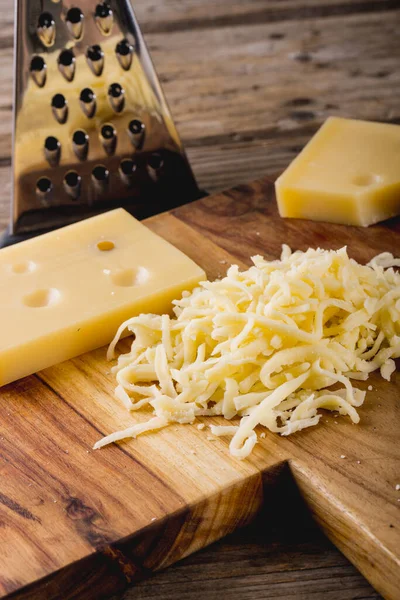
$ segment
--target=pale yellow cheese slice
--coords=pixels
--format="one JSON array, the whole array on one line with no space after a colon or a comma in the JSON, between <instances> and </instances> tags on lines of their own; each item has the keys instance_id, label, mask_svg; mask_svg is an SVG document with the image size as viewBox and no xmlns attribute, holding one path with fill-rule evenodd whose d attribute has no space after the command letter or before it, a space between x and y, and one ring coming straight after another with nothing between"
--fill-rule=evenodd
<instances>
[{"instance_id":1,"label":"pale yellow cheese slice","mask_svg":"<svg viewBox=\"0 0 400 600\"><path fill-rule=\"evenodd\" d=\"M352 225L367 226L391 217L400 214L400 172L399 168L400 146L400 126L394 125L331 117L324 124L312 139L276 182L276 192L279 212L282 217L300 218Z\"/></svg>"},{"instance_id":2,"label":"pale yellow cheese slice","mask_svg":"<svg viewBox=\"0 0 400 600\"><path fill-rule=\"evenodd\" d=\"M152 232L121 208L4 249L0 251L0 386L110 342L122 321L140 312L161 313L171 311L171 301L185 290L190 290L206 277L204 271L180 251Z\"/></svg>"}]
</instances>

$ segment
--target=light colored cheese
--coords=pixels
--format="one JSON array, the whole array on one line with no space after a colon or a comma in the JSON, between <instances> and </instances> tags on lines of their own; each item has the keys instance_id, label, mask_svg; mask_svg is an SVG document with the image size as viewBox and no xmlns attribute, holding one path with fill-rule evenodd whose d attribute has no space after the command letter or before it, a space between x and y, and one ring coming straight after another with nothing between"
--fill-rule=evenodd
<instances>
[{"instance_id":1,"label":"light colored cheese","mask_svg":"<svg viewBox=\"0 0 400 600\"><path fill-rule=\"evenodd\" d=\"M398 167L398 155L400 144L400 127L396 125L377 123L333 117L328 119L307 145L276 182L276 192L279 212L282 217L300 218L352 225L367 226L391 217L400 213L400 173Z\"/></svg>"},{"instance_id":2,"label":"light colored cheese","mask_svg":"<svg viewBox=\"0 0 400 600\"><path fill-rule=\"evenodd\" d=\"M4 249L0 253L0 385L7 383L110 342L122 320L144 311L159 313L171 311L171 301L185 290L190 290L206 277L203 270L180 251L152 232L121 208Z\"/></svg>"},{"instance_id":3,"label":"light colored cheese","mask_svg":"<svg viewBox=\"0 0 400 600\"><path fill-rule=\"evenodd\" d=\"M172 422L191 423L199 416L223 415L227 420L236 419L233 425L212 426L213 435L231 435L230 452L239 459L248 456L257 441L256 427L261 425L273 432L288 435L318 423L321 416L320 409L336 411L359 423L357 408L363 403L366 392L352 386L351 379L365 381L370 372L380 368L383 377L389 379L395 368L394 358L400 357L400 276L391 266L399 263L390 253L381 254L364 266L349 258L345 247L337 251L313 250L293 252L285 245L280 260L268 261L259 256L252 257L253 266L243 272L233 265L222 280L202 282L192 293L185 292L180 300L175 300L175 318L164 315L139 315L122 324L109 350L109 358L113 358L115 346L121 334L127 330L135 335L130 353L120 356L114 370L118 381L117 395L131 411L150 406L155 417L146 424L134 424L127 430L114 433L96 443L95 448L165 426ZM337 383L335 390L326 389Z\"/></svg>"}]
</instances>

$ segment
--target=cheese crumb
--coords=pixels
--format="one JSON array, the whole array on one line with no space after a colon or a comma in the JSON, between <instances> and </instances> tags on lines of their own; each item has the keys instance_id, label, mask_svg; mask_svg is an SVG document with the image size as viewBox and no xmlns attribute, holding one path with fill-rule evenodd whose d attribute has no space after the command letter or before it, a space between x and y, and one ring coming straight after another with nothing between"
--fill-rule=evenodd
<instances>
[{"instance_id":1,"label":"cheese crumb","mask_svg":"<svg viewBox=\"0 0 400 600\"><path fill-rule=\"evenodd\" d=\"M395 488L397 492L398 491L400 490L400 484L396 484Z\"/></svg>"},{"instance_id":2,"label":"cheese crumb","mask_svg":"<svg viewBox=\"0 0 400 600\"><path fill-rule=\"evenodd\" d=\"M199 430L203 430L205 428L205 424L203 423L201 423L197 425L197 429Z\"/></svg>"},{"instance_id":3,"label":"cheese crumb","mask_svg":"<svg viewBox=\"0 0 400 600\"><path fill-rule=\"evenodd\" d=\"M194 423L197 417L222 416L230 423L216 427L215 435L231 436L229 448L232 455L240 459L247 458L257 442L257 425L285 436L318 424L324 409L348 417L354 425L361 420L357 410L363 404L366 392L356 387L354 382L367 380L370 373L380 369L383 378L389 379L395 368L394 358L400 358L400 312L397 306L400 294L400 274L393 269L397 262L388 252L378 255L367 265L359 264L348 256L346 247L336 251L317 249L293 252L284 244L280 259L268 261L258 255L252 258L252 267L242 272L237 265L230 266L225 277L214 282L206 281L174 302L174 316L145 314L134 317L121 325L108 351L108 358L113 358L116 344L126 329L135 336L130 352L120 356L113 370L117 379L116 396L130 411L145 407L153 411L153 418L107 436L95 444L95 449L112 442L162 428L172 423Z\"/></svg>"},{"instance_id":4,"label":"cheese crumb","mask_svg":"<svg viewBox=\"0 0 400 600\"><path fill-rule=\"evenodd\" d=\"M341 459L345 459L347 457L345 455L341 455L340 457Z\"/></svg>"},{"instance_id":5,"label":"cheese crumb","mask_svg":"<svg viewBox=\"0 0 400 600\"><path fill-rule=\"evenodd\" d=\"M373 390L373 386L372 385L368 385L368 389L367 387L368 391L372 391Z\"/></svg>"},{"instance_id":6,"label":"cheese crumb","mask_svg":"<svg viewBox=\"0 0 400 600\"><path fill-rule=\"evenodd\" d=\"M263 432L260 434L260 438L264 439L265 437L266 439L266 434L267 433Z\"/></svg>"}]
</instances>

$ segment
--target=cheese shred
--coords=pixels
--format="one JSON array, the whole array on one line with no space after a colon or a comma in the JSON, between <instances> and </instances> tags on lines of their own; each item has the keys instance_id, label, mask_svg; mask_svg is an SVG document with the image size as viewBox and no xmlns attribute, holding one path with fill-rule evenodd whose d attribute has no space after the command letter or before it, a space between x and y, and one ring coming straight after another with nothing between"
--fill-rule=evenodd
<instances>
[{"instance_id":1,"label":"cheese shred","mask_svg":"<svg viewBox=\"0 0 400 600\"><path fill-rule=\"evenodd\" d=\"M400 275L394 269L400 262L387 252L379 255L365 266L348 257L346 247L336 251L317 249L293 252L284 244L280 260L267 261L260 256L253 256L251 268L243 272L233 264L221 280L203 282L190 293L184 292L181 299L174 301L174 316L146 314L131 318L120 327L109 349L108 358L113 359L117 342L126 330L135 335L130 352L120 356L113 370L117 377L116 397L131 411L147 407L155 414L149 421L109 435L96 443L95 448L120 440L165 427L171 423L193 423L200 416L222 416L233 424L210 426L214 436L230 436L230 454L240 459L246 458L255 446L261 427L286 436L319 423L322 408L347 416L356 424L360 419L357 409L363 404L366 392L354 387L351 380L365 381L371 372L379 369L383 378L389 380L396 367L393 359L400 357Z\"/></svg>"}]
</instances>

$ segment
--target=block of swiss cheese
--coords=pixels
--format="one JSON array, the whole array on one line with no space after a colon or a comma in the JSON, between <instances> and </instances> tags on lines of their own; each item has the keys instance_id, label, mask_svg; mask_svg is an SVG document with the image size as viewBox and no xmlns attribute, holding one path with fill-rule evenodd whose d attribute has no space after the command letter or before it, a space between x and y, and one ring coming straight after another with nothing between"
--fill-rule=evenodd
<instances>
[{"instance_id":1,"label":"block of swiss cheese","mask_svg":"<svg viewBox=\"0 0 400 600\"><path fill-rule=\"evenodd\" d=\"M0 386L7 383L109 343L124 320L142 312L162 313L171 311L171 301L181 296L183 290L190 290L206 277L204 271L183 253L148 229L124 210L118 209L0 250Z\"/></svg>"},{"instance_id":2,"label":"block of swiss cheese","mask_svg":"<svg viewBox=\"0 0 400 600\"><path fill-rule=\"evenodd\" d=\"M400 214L400 172L399 167L400 127L396 125L331 117L323 125L307 145L276 182L276 192L279 212L282 217L299 218L350 225L367 226Z\"/></svg>"}]
</instances>

